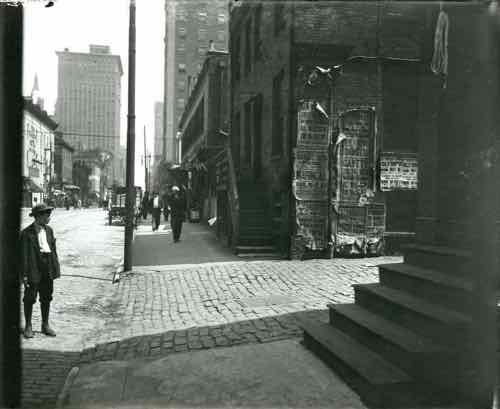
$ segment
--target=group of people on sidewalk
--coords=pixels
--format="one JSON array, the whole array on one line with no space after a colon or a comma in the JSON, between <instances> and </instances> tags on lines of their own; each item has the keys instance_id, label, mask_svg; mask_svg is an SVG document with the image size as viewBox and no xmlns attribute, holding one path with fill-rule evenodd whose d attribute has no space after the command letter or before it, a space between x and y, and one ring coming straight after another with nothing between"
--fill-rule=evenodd
<instances>
[{"instance_id":1,"label":"group of people on sidewalk","mask_svg":"<svg viewBox=\"0 0 500 409\"><path fill-rule=\"evenodd\" d=\"M153 191L150 198L149 192L146 191L142 200L141 207L141 213L144 220L147 219L148 214L151 213L152 217L152 230L157 231L160 225L161 219L161 214L163 213L165 222L170 216L170 222L173 235L173 241L177 243L180 239L182 228L182 224L186 218L186 202L185 191L180 189L177 185L172 185L161 197L157 190Z\"/></svg>"}]
</instances>

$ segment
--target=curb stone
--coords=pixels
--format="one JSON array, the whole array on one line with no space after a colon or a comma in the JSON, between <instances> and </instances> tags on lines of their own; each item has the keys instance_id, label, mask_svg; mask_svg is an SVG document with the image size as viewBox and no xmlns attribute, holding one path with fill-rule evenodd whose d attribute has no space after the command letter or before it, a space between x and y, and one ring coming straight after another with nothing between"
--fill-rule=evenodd
<instances>
[{"instance_id":1,"label":"curb stone","mask_svg":"<svg viewBox=\"0 0 500 409\"><path fill-rule=\"evenodd\" d=\"M67 400L69 395L69 391L74 382L75 379L79 372L79 367L75 366L70 370L70 371L67 376L63 387L57 398L56 407L56 409L62 409Z\"/></svg>"}]
</instances>

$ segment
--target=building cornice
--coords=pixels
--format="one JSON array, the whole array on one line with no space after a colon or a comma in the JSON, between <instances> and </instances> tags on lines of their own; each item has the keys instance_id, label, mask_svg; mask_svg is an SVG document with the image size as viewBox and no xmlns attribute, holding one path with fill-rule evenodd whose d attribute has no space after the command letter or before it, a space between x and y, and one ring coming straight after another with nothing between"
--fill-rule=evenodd
<instances>
[{"instance_id":1,"label":"building cornice","mask_svg":"<svg viewBox=\"0 0 500 409\"><path fill-rule=\"evenodd\" d=\"M56 130L55 135L55 145L60 145L72 152L76 151L75 150L71 145L64 140L63 135L61 132L57 132Z\"/></svg>"},{"instance_id":2,"label":"building cornice","mask_svg":"<svg viewBox=\"0 0 500 409\"><path fill-rule=\"evenodd\" d=\"M229 53L225 51L208 51L202 68L196 82L192 92L190 94L184 110L178 125L178 129L181 131L187 121L189 114L193 108L196 108L195 102L200 92L200 89L205 82L209 74L209 68L212 61L214 64L220 61L228 62Z\"/></svg>"},{"instance_id":3,"label":"building cornice","mask_svg":"<svg viewBox=\"0 0 500 409\"><path fill-rule=\"evenodd\" d=\"M69 55L74 55L90 57L96 57L117 59L117 61L119 69L120 76L124 75L123 74L123 69L121 61L121 57L118 55L113 54L91 53L76 52L66 51L55 51L56 55L60 56Z\"/></svg>"},{"instance_id":4,"label":"building cornice","mask_svg":"<svg viewBox=\"0 0 500 409\"><path fill-rule=\"evenodd\" d=\"M53 131L60 125L54 121L47 113L46 111L42 109L39 105L33 103L32 98L28 97L24 97L24 109L31 114L43 124Z\"/></svg>"}]
</instances>

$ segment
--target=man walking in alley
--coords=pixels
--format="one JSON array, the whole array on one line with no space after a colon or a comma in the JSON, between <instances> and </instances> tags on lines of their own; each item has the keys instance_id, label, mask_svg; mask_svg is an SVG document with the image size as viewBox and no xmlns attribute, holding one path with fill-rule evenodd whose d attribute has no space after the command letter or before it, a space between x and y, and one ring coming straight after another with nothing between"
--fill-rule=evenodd
<instances>
[{"instance_id":1,"label":"man walking in alley","mask_svg":"<svg viewBox=\"0 0 500 409\"><path fill-rule=\"evenodd\" d=\"M41 332L48 336L56 336L55 331L49 327L49 314L53 291L53 280L60 277L60 266L57 254L56 243L53 231L48 225L53 208L42 203L33 207L30 216L34 217L35 221L21 232L21 248L22 254L20 275L24 288L24 298L23 296L25 323L24 338L33 338L32 322L31 321L33 305L39 293L40 301L42 320Z\"/></svg>"},{"instance_id":2,"label":"man walking in alley","mask_svg":"<svg viewBox=\"0 0 500 409\"><path fill-rule=\"evenodd\" d=\"M160 197L157 191L154 191L153 194L150 207L152 215L152 224L153 222L152 229L153 231L157 231L159 227L161 219L162 207L163 207L161 198Z\"/></svg>"},{"instance_id":3,"label":"man walking in alley","mask_svg":"<svg viewBox=\"0 0 500 409\"><path fill-rule=\"evenodd\" d=\"M146 220L148 215L150 202L149 201L149 193L146 189L144 196L142 200L141 207L141 213L144 220Z\"/></svg>"},{"instance_id":4,"label":"man walking in alley","mask_svg":"<svg viewBox=\"0 0 500 409\"><path fill-rule=\"evenodd\" d=\"M185 219L186 205L184 195L180 191L179 187L174 185L171 190L172 192L169 201L171 221L171 226L173 233L173 238L174 242L179 242L182 228L182 224Z\"/></svg>"}]
</instances>

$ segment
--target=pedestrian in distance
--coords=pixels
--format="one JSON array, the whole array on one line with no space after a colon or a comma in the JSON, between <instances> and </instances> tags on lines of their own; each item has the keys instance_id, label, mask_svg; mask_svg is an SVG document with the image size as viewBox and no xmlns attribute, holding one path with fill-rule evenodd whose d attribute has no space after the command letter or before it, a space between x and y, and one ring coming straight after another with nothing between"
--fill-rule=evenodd
<instances>
[{"instance_id":1,"label":"pedestrian in distance","mask_svg":"<svg viewBox=\"0 0 500 409\"><path fill-rule=\"evenodd\" d=\"M24 338L33 338L32 321L32 314L33 306L39 294L42 320L41 331L45 335L55 337L56 333L49 325L50 304L53 297L53 281L60 277L60 266L57 253L56 242L53 231L48 225L53 208L41 203L33 207L30 216L35 218L34 222L23 230L20 237L21 247L20 277L24 287L24 295L23 300L25 321Z\"/></svg>"},{"instance_id":2,"label":"pedestrian in distance","mask_svg":"<svg viewBox=\"0 0 500 409\"><path fill-rule=\"evenodd\" d=\"M165 191L162 197L163 207L164 222L168 222L170 211L168 204L168 191L169 190Z\"/></svg>"},{"instance_id":3,"label":"pedestrian in distance","mask_svg":"<svg viewBox=\"0 0 500 409\"><path fill-rule=\"evenodd\" d=\"M161 219L161 215L163 206L162 201L157 191L153 191L153 197L151 198L150 207L152 215L152 229L153 231L157 231L160 225Z\"/></svg>"},{"instance_id":4,"label":"pedestrian in distance","mask_svg":"<svg viewBox=\"0 0 500 409\"><path fill-rule=\"evenodd\" d=\"M171 189L171 194L169 198L169 202L171 222L171 227L173 234L173 242L179 242L181 234L182 228L182 224L185 220L186 206L186 201L184 196L180 190L179 187L174 185Z\"/></svg>"},{"instance_id":5,"label":"pedestrian in distance","mask_svg":"<svg viewBox=\"0 0 500 409\"><path fill-rule=\"evenodd\" d=\"M149 191L145 191L144 196L142 200L141 207L141 213L144 220L148 219L147 218L149 205Z\"/></svg>"}]
</instances>

